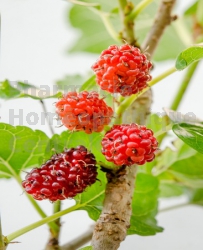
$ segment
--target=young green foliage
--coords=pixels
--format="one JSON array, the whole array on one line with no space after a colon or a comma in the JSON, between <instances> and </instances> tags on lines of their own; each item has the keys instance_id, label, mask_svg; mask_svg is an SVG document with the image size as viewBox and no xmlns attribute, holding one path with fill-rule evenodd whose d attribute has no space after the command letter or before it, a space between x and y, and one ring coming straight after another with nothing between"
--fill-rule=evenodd
<instances>
[{"instance_id":1,"label":"young green foliage","mask_svg":"<svg viewBox=\"0 0 203 250\"><path fill-rule=\"evenodd\" d=\"M25 97L29 97L33 99L40 100L50 98L56 98L61 96L61 93L59 92L53 95L45 95L44 97L43 91L33 85L21 82L15 82L15 86L11 86L13 85L7 80L0 82L0 98L8 100L11 99L21 98Z\"/></svg>"},{"instance_id":2,"label":"young green foliage","mask_svg":"<svg viewBox=\"0 0 203 250\"><path fill-rule=\"evenodd\" d=\"M39 159L44 157L45 150L47 146L49 139L44 132L38 130L34 131L27 127L23 126L18 126L14 127L8 124L0 123L0 136L1 140L0 149L0 177L15 177L20 175L21 171L27 168L39 167Z\"/></svg>"},{"instance_id":3,"label":"young green foliage","mask_svg":"<svg viewBox=\"0 0 203 250\"><path fill-rule=\"evenodd\" d=\"M153 235L164 230L163 229L157 225L157 221L155 219L157 212L159 188L159 183L157 178L147 174L141 173L140 172L137 176L136 181L136 188L133 196L132 207L131 227L127 230L129 235L136 234L144 236Z\"/></svg>"},{"instance_id":4,"label":"young green foliage","mask_svg":"<svg viewBox=\"0 0 203 250\"><path fill-rule=\"evenodd\" d=\"M191 147L203 154L203 125L201 124L197 125L184 123L179 123L181 124L174 124L172 130L173 128L173 132L182 140Z\"/></svg>"},{"instance_id":5,"label":"young green foliage","mask_svg":"<svg viewBox=\"0 0 203 250\"><path fill-rule=\"evenodd\" d=\"M176 69L178 70L182 70L184 69L194 62L203 59L203 45L201 44L197 45L195 45L181 52L178 56L176 60Z\"/></svg>"}]
</instances>

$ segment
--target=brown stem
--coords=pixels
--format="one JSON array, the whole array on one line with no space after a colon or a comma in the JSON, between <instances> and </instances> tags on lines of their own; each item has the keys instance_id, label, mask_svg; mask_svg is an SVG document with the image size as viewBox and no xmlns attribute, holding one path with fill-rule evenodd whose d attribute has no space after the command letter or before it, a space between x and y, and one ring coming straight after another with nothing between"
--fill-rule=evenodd
<instances>
[{"instance_id":1,"label":"brown stem","mask_svg":"<svg viewBox=\"0 0 203 250\"><path fill-rule=\"evenodd\" d=\"M137 166L131 166L133 167L128 167L116 173L108 173L107 175L108 183L106 187L106 197L105 197L103 210L98 221L97 222L94 231L92 241L92 245L94 250L115 250L119 248L120 242L124 240L126 236L126 232L130 225L130 219L132 210L131 205L132 197L134 189L135 176L137 171Z\"/></svg>"},{"instance_id":2,"label":"brown stem","mask_svg":"<svg viewBox=\"0 0 203 250\"><path fill-rule=\"evenodd\" d=\"M142 49L147 51L150 55L151 58L153 54L164 31L166 27L166 26L170 25L171 22L177 19L177 15L173 16L172 17L171 12L176 1L177 0L162 0L161 4L158 11L157 15L156 15L154 23L144 42L143 41Z\"/></svg>"},{"instance_id":3,"label":"brown stem","mask_svg":"<svg viewBox=\"0 0 203 250\"><path fill-rule=\"evenodd\" d=\"M50 238L47 244L46 245L45 250L61 250L61 246L60 248L58 240L57 238L53 238L51 234L50 233Z\"/></svg>"},{"instance_id":4,"label":"brown stem","mask_svg":"<svg viewBox=\"0 0 203 250\"><path fill-rule=\"evenodd\" d=\"M108 173L107 177L108 181L106 188L106 193L103 210L97 222L93 233L92 244L94 250L115 250L119 248L120 244L125 238L127 233L127 229L130 225L130 219L132 211L131 208L131 203L134 190L135 179L138 166L134 165L129 168L127 167L116 173ZM153 26L146 40L142 47L145 50L148 46L149 48L148 52L150 53L149 58L152 56L158 42L166 26L169 25L172 19L171 14L171 10L176 0L171 0L169 1L163 0L160 7ZM150 112L152 97L151 91L147 91L133 103L131 107L124 113L123 117L124 123L135 122L135 123L144 124L146 123L146 119ZM120 4L126 1L120 0Z\"/></svg>"},{"instance_id":5,"label":"brown stem","mask_svg":"<svg viewBox=\"0 0 203 250\"><path fill-rule=\"evenodd\" d=\"M79 249L85 244L90 241L91 241L92 236L93 232L93 228L92 227L87 231L81 236L80 236L73 240L69 243L65 244L66 245L61 246L61 250L72 250Z\"/></svg>"},{"instance_id":6,"label":"brown stem","mask_svg":"<svg viewBox=\"0 0 203 250\"><path fill-rule=\"evenodd\" d=\"M50 229L50 236L46 246L45 250L61 250L60 246L59 245L59 238L61 226L60 222L60 218L58 218L55 222L58 226L58 231L53 233ZM55 213L56 213L60 211L61 209L61 201L59 200L57 201L53 204L54 211L52 212Z\"/></svg>"}]
</instances>

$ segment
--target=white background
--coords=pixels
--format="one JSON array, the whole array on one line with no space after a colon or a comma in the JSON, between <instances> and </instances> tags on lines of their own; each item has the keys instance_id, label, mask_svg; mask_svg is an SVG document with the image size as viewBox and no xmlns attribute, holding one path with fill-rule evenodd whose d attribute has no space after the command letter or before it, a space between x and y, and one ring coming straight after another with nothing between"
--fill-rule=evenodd
<instances>
[{"instance_id":1,"label":"white background","mask_svg":"<svg viewBox=\"0 0 203 250\"><path fill-rule=\"evenodd\" d=\"M66 1L58 0L0 0L0 7L2 19L0 80L8 79L12 81L27 81L32 84L39 85L51 85L68 74L79 73L85 74L90 68L96 59L95 55L84 54L70 55L66 53L67 49L79 34L66 23L66 16L68 5ZM203 245L202 233L203 231L203 210L199 207L188 206L184 208L158 214L159 225L165 228L165 232L152 237L129 236L119 249L123 250L131 249L148 250L201 250ZM25 226L40 219L38 215L32 207L19 186L14 180L0 180L0 208L4 235L9 234L21 227ZM63 229L61 236L61 243L66 243L76 238L88 229L92 222L88 217L86 212L78 211L62 217ZM152 112L162 112L162 107L169 107L172 97L179 85L182 75L181 73L176 73L154 87L154 102L152 108ZM199 117L203 119L202 110L202 73L199 69L179 109L183 113L192 112ZM27 125L27 114L32 111L36 112L40 114L41 108L37 101L28 99L24 100L0 101L1 122L5 122L9 123L9 112L12 108L17 116L19 109L23 109L23 125ZM48 234L47 226L43 226L16 239L22 243L9 245L9 250L42 250L47 240ZM162 207L164 207L185 202L184 197L160 202ZM168 62L161 65L157 65L153 74L156 75L165 69L167 69L174 63ZM46 125L41 125L39 121L37 125L29 126L33 129L40 129L46 132L50 137L50 131ZM51 205L47 200L39 203L48 214L51 214ZM179 5L177 11L183 10L191 1L179 1ZM48 100L46 103L48 111L54 111L52 104L54 100ZM62 203L64 208L70 206L75 202L67 200ZM15 118L15 125L19 125L19 120ZM56 133L60 133L61 129L55 129Z\"/></svg>"}]
</instances>

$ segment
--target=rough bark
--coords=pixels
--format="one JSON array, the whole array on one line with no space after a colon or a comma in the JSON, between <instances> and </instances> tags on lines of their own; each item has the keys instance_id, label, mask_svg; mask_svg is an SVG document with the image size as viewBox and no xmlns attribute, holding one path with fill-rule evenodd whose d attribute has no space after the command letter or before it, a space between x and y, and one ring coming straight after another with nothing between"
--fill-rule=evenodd
<instances>
[{"instance_id":1,"label":"rough bark","mask_svg":"<svg viewBox=\"0 0 203 250\"><path fill-rule=\"evenodd\" d=\"M92 244L94 250L115 250L119 248L121 242L125 239L130 223L130 219L132 211L131 207L131 203L134 190L135 179L138 166L134 165L129 168L125 168L116 173L108 173L107 175L108 183L106 187L106 193L103 210L100 217L97 222L93 233ZM176 18L171 16L171 13L175 0L164 0L162 1L153 26L142 47L143 51L148 47L149 58L151 57L166 26L170 24L170 22ZM137 99L129 109L124 114L124 123L129 123L134 122L145 125L146 119L150 112L150 108L152 100L152 94L150 90Z\"/></svg>"}]
</instances>

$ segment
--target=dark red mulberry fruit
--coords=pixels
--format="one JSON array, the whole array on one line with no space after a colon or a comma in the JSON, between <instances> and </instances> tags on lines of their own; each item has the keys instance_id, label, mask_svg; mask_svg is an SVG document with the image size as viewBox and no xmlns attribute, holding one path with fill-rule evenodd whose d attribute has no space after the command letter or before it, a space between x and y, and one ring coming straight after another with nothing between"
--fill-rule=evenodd
<instances>
[{"instance_id":1,"label":"dark red mulberry fruit","mask_svg":"<svg viewBox=\"0 0 203 250\"><path fill-rule=\"evenodd\" d=\"M70 92L66 94L63 98L56 103L56 111L60 118L62 122L69 130L80 131L84 131L88 134L95 132L100 132L103 130L104 126L109 124L113 115L113 111L111 107L107 106L103 99L100 99L98 93L94 91L90 92L84 91L80 93L74 92Z\"/></svg>"},{"instance_id":2,"label":"dark red mulberry fruit","mask_svg":"<svg viewBox=\"0 0 203 250\"><path fill-rule=\"evenodd\" d=\"M133 164L142 165L147 162L151 162L155 156L154 152L158 149L158 143L151 130L146 128L145 126L141 126L136 124L128 124L126 125L114 125L111 130L107 132L102 140L102 152L107 160L108 161L112 162L116 165L125 165L129 166Z\"/></svg>"},{"instance_id":3,"label":"dark red mulberry fruit","mask_svg":"<svg viewBox=\"0 0 203 250\"><path fill-rule=\"evenodd\" d=\"M61 153L53 155L50 160L49 160L39 168L32 169L30 173L28 173L25 179L22 183L22 185L27 193L32 195L34 199L39 200L49 199L51 201L62 200L73 197L79 193L83 192L86 187L91 185L96 182L97 170L95 158L93 154L87 151L87 149L83 146L79 146L75 148L68 149Z\"/></svg>"},{"instance_id":4,"label":"dark red mulberry fruit","mask_svg":"<svg viewBox=\"0 0 203 250\"><path fill-rule=\"evenodd\" d=\"M104 50L99 58L92 68L96 75L96 82L100 85L101 89L105 90L111 93L119 93L123 96L127 96L138 93L142 90L147 87L147 82L151 80L150 70L152 66L151 62L147 59L146 55L142 53L138 48L126 44L119 47L115 45L110 46L107 50Z\"/></svg>"}]
</instances>

